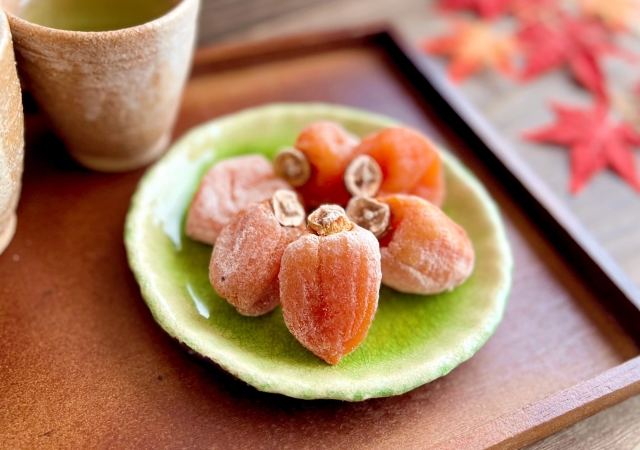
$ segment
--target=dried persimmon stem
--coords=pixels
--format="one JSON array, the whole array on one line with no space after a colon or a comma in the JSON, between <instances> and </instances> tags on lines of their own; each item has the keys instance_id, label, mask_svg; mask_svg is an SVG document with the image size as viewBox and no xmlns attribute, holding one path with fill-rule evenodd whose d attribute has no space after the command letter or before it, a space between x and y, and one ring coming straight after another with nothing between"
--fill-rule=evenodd
<instances>
[{"instance_id":1,"label":"dried persimmon stem","mask_svg":"<svg viewBox=\"0 0 640 450\"><path fill-rule=\"evenodd\" d=\"M276 156L274 162L274 170L277 176L283 179L295 187L303 186L309 179L311 175L311 169L310 164L304 153L294 148L287 148L280 151Z\"/></svg>"},{"instance_id":2,"label":"dried persimmon stem","mask_svg":"<svg viewBox=\"0 0 640 450\"><path fill-rule=\"evenodd\" d=\"M308 228L312 231L321 236L331 235L343 231L350 231L354 226L347 216L343 208L337 205L322 205L308 216Z\"/></svg>"},{"instance_id":3,"label":"dried persimmon stem","mask_svg":"<svg viewBox=\"0 0 640 450\"><path fill-rule=\"evenodd\" d=\"M354 197L349 202L346 209L347 216L356 224L370 231L378 238L384 235L389 228L390 220L390 209L388 205L371 198L359 197Z\"/></svg>"},{"instance_id":4,"label":"dried persimmon stem","mask_svg":"<svg viewBox=\"0 0 640 450\"><path fill-rule=\"evenodd\" d=\"M371 157L367 155L360 155L351 162L345 171L344 178L345 186L348 192L353 196L370 197L374 196L378 192L383 180L383 173L378 163Z\"/></svg>"},{"instance_id":5,"label":"dried persimmon stem","mask_svg":"<svg viewBox=\"0 0 640 450\"><path fill-rule=\"evenodd\" d=\"M279 190L274 193L271 200L271 204L275 217L282 226L296 227L302 224L305 218L305 212L304 208L299 201L296 193L289 190Z\"/></svg>"}]
</instances>

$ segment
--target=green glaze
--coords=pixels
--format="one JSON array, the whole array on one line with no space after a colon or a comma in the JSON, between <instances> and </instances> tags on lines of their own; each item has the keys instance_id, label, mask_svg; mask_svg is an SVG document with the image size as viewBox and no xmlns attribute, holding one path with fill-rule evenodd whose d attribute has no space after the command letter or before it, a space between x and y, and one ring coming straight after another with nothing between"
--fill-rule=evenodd
<instances>
[{"instance_id":1,"label":"green glaze","mask_svg":"<svg viewBox=\"0 0 640 450\"><path fill-rule=\"evenodd\" d=\"M316 120L336 120L355 134L362 136L396 123L390 119L341 106L321 104L275 104L248 110L212 121L196 128L183 138L156 164L146 173L134 195L126 223L125 240L130 265L141 288L142 294L158 323L171 335L199 354L211 359L229 372L260 390L305 399L331 398L352 401L401 394L447 373L474 354L492 334L502 317L511 283L512 258L504 227L495 204L478 180L452 156L443 151L448 191L444 211L467 230L476 251L476 265L472 276L461 286L452 291L433 296L406 295L383 286L376 315L367 337L359 348L335 366L328 365L301 346L286 328L280 308L258 318L244 317L215 293L208 280L208 267L212 247L189 240L184 233L184 219L189 203L202 175L215 161L242 154L260 152L271 158L279 148L292 144L302 127Z\"/></svg>"},{"instance_id":2,"label":"green glaze","mask_svg":"<svg viewBox=\"0 0 640 450\"><path fill-rule=\"evenodd\" d=\"M160 17L175 7L179 0L22 0L16 16L33 23L51 28L75 31L107 31L127 28L143 24Z\"/></svg>"}]
</instances>

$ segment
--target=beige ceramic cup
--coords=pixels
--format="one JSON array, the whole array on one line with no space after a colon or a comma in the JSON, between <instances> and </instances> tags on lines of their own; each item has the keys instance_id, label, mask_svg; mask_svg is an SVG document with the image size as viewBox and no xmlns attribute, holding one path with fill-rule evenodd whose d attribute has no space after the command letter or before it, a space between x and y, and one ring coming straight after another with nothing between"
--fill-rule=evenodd
<instances>
[{"instance_id":1,"label":"beige ceramic cup","mask_svg":"<svg viewBox=\"0 0 640 450\"><path fill-rule=\"evenodd\" d=\"M162 17L135 27L103 32L83 32L53 29L28 22L14 15L22 0L0 0L9 20L21 78L48 119L54 131L62 140L71 156L83 165L94 170L114 172L132 170L148 164L166 150L177 114L182 91L190 68L196 33L196 22L200 0L176 0L177 6Z\"/></svg>"},{"instance_id":2,"label":"beige ceramic cup","mask_svg":"<svg viewBox=\"0 0 640 450\"><path fill-rule=\"evenodd\" d=\"M15 211L20 193L24 154L24 122L20 86L17 76L9 24L6 17L0 9L0 253L2 253L13 237L16 225L16 216Z\"/></svg>"}]
</instances>

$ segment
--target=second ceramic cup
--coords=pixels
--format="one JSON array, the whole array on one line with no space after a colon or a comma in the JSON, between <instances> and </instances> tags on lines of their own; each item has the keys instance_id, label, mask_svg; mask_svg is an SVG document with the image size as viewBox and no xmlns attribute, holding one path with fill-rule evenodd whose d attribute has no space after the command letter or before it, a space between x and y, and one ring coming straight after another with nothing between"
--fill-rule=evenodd
<instances>
[{"instance_id":1,"label":"second ceramic cup","mask_svg":"<svg viewBox=\"0 0 640 450\"><path fill-rule=\"evenodd\" d=\"M25 0L0 0L9 19L20 74L27 87L73 158L86 167L101 171L124 171L136 169L154 160L167 148L178 110L182 91L190 69L196 34L196 23L200 0L176 0L176 6L163 16L138 26L110 31L89 32L55 29L31 23L16 16Z\"/></svg>"}]
</instances>

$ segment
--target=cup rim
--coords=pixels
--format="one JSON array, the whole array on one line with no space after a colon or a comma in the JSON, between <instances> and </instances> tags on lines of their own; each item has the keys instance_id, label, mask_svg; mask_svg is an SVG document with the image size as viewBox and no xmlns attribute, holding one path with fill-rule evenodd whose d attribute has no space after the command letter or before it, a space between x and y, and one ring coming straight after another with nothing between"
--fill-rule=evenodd
<instances>
[{"instance_id":1,"label":"cup rim","mask_svg":"<svg viewBox=\"0 0 640 450\"><path fill-rule=\"evenodd\" d=\"M3 11L9 21L18 23L22 26L41 32L44 32L66 38L72 37L78 39L92 39L99 36L101 39L118 38L128 34L148 31L156 29L173 20L188 11L194 3L198 4L201 0L181 0L169 11L160 17L136 26L104 31L87 31L67 30L49 27L28 21L8 11L2 7L2 0L0 0L0 11Z\"/></svg>"}]
</instances>

